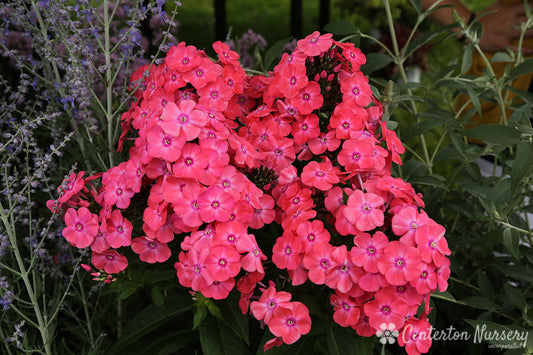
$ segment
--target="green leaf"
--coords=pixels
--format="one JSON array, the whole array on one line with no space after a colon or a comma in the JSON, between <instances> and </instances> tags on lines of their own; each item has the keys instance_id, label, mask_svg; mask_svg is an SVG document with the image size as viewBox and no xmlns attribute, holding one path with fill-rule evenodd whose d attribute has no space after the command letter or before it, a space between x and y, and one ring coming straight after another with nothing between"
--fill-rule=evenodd
<instances>
[{"instance_id":1,"label":"green leaf","mask_svg":"<svg viewBox=\"0 0 533 355\"><path fill-rule=\"evenodd\" d=\"M463 74L467 72L470 68L472 64L472 46L468 45L465 49L463 54L463 58L461 64L461 74Z\"/></svg>"},{"instance_id":2,"label":"green leaf","mask_svg":"<svg viewBox=\"0 0 533 355\"><path fill-rule=\"evenodd\" d=\"M266 71L267 70L271 70L275 66L274 64L278 59L281 55L284 47L287 43L292 37L288 37L290 38L283 39L278 41L274 43L266 53L264 59L264 63Z\"/></svg>"},{"instance_id":3,"label":"green leaf","mask_svg":"<svg viewBox=\"0 0 533 355\"><path fill-rule=\"evenodd\" d=\"M213 317L208 317L205 322L203 322L199 328L199 332L202 350L204 355L229 355L244 354L248 353L248 350L243 342L229 328L224 325L220 319Z\"/></svg>"},{"instance_id":4,"label":"green leaf","mask_svg":"<svg viewBox=\"0 0 533 355\"><path fill-rule=\"evenodd\" d=\"M157 286L153 286L151 289L151 296L153 301L155 305L161 308L165 307L164 306L164 298L162 293L159 287Z\"/></svg>"},{"instance_id":5,"label":"green leaf","mask_svg":"<svg viewBox=\"0 0 533 355\"><path fill-rule=\"evenodd\" d=\"M415 9L416 10L418 15L420 15L422 11L421 2L421 0L408 0Z\"/></svg>"},{"instance_id":6,"label":"green leaf","mask_svg":"<svg viewBox=\"0 0 533 355\"><path fill-rule=\"evenodd\" d=\"M496 52L490 60L490 62L495 62L493 63L500 62L512 62L515 60L506 52Z\"/></svg>"},{"instance_id":7,"label":"green leaf","mask_svg":"<svg viewBox=\"0 0 533 355\"><path fill-rule=\"evenodd\" d=\"M347 330L339 326L335 325L336 326L331 326L327 333L328 354L336 354L341 355L348 354L354 351L357 347L356 339L353 331Z\"/></svg>"},{"instance_id":8,"label":"green leaf","mask_svg":"<svg viewBox=\"0 0 533 355\"><path fill-rule=\"evenodd\" d=\"M519 236L517 232L509 228L506 228L503 232L503 244L512 255L514 257L519 260Z\"/></svg>"},{"instance_id":9,"label":"green leaf","mask_svg":"<svg viewBox=\"0 0 533 355\"><path fill-rule=\"evenodd\" d=\"M504 288L505 292L512 304L513 304L519 307L518 308L522 309L526 306L526 302L524 297L521 291L507 283L505 285L504 283Z\"/></svg>"},{"instance_id":10,"label":"green leaf","mask_svg":"<svg viewBox=\"0 0 533 355\"><path fill-rule=\"evenodd\" d=\"M204 303L209 311L210 314L220 319L222 319L222 314L219 307L218 306L215 302L214 300L208 298L204 298Z\"/></svg>"},{"instance_id":11,"label":"green leaf","mask_svg":"<svg viewBox=\"0 0 533 355\"><path fill-rule=\"evenodd\" d=\"M497 308L496 304L484 297L476 296L471 296L464 299L463 300L465 303L474 308L479 309L488 310L492 310L490 311L497 309Z\"/></svg>"},{"instance_id":12,"label":"green leaf","mask_svg":"<svg viewBox=\"0 0 533 355\"><path fill-rule=\"evenodd\" d=\"M531 174L533 170L532 157L533 159L533 143L524 143L526 144L519 145L516 157L513 163L511 171L511 190L513 195L521 185L521 182L523 178Z\"/></svg>"},{"instance_id":13,"label":"green leaf","mask_svg":"<svg viewBox=\"0 0 533 355\"><path fill-rule=\"evenodd\" d=\"M350 22L343 20L337 20L329 23L324 27L324 31L336 35L346 35L353 34L359 32L359 30Z\"/></svg>"},{"instance_id":14,"label":"green leaf","mask_svg":"<svg viewBox=\"0 0 533 355\"><path fill-rule=\"evenodd\" d=\"M143 336L160 327L170 320L179 315L192 309L192 302L189 297L176 295L171 299L167 300L165 308L160 308L152 304L142 310L129 322L118 340L113 345L109 353L122 353L121 351L131 343L137 340Z\"/></svg>"},{"instance_id":15,"label":"green leaf","mask_svg":"<svg viewBox=\"0 0 533 355\"><path fill-rule=\"evenodd\" d=\"M384 68L386 65L390 64L393 60L392 58L386 55L376 52L372 52L374 53L369 53L366 57L366 63L361 67L361 71L366 75L370 74L377 70Z\"/></svg>"},{"instance_id":16,"label":"green leaf","mask_svg":"<svg viewBox=\"0 0 533 355\"><path fill-rule=\"evenodd\" d=\"M208 313L208 310L206 305L205 304L201 304L196 307L196 310L193 319L193 329L197 329L207 317Z\"/></svg>"},{"instance_id":17,"label":"green leaf","mask_svg":"<svg viewBox=\"0 0 533 355\"><path fill-rule=\"evenodd\" d=\"M508 126L497 124L486 124L478 126L465 130L464 133L466 136L480 140L487 143L494 144L498 144L507 146L519 143L520 141L520 132L515 128Z\"/></svg>"},{"instance_id":18,"label":"green leaf","mask_svg":"<svg viewBox=\"0 0 533 355\"><path fill-rule=\"evenodd\" d=\"M486 297L491 300L494 300L495 296L494 290L491 282L485 274L484 272L478 272L477 277L478 284L482 295Z\"/></svg>"},{"instance_id":19,"label":"green leaf","mask_svg":"<svg viewBox=\"0 0 533 355\"><path fill-rule=\"evenodd\" d=\"M525 61L514 68L509 72L509 78L510 80L514 80L514 79L529 73L533 72L533 59L529 59L525 60Z\"/></svg>"},{"instance_id":20,"label":"green leaf","mask_svg":"<svg viewBox=\"0 0 533 355\"><path fill-rule=\"evenodd\" d=\"M249 332L249 315L243 315L238 305L238 298L229 296L231 297L228 298L219 303L222 321L238 336L247 344L250 345Z\"/></svg>"},{"instance_id":21,"label":"green leaf","mask_svg":"<svg viewBox=\"0 0 533 355\"><path fill-rule=\"evenodd\" d=\"M441 188L447 191L448 189L447 183L446 179L439 175L435 174L430 176L425 176L415 177L409 180L410 183L414 184L418 184L427 185L429 186Z\"/></svg>"}]
</instances>

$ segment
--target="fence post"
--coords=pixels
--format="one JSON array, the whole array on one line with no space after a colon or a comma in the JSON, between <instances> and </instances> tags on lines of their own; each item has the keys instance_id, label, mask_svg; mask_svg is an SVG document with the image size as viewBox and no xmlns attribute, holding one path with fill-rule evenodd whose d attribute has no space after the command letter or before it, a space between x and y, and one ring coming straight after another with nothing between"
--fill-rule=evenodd
<instances>
[{"instance_id":1,"label":"fence post","mask_svg":"<svg viewBox=\"0 0 533 355\"><path fill-rule=\"evenodd\" d=\"M226 13L225 0L213 0L214 4L215 20L215 36L216 40L225 41L227 33L226 24Z\"/></svg>"}]
</instances>

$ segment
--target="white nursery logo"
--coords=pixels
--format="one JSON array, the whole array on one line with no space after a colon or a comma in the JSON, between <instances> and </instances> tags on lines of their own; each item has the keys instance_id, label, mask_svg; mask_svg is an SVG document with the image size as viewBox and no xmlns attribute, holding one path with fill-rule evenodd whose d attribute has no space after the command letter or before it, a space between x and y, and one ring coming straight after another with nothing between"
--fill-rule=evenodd
<instances>
[{"instance_id":1,"label":"white nursery logo","mask_svg":"<svg viewBox=\"0 0 533 355\"><path fill-rule=\"evenodd\" d=\"M387 343L392 344L394 343L399 334L398 330L396 330L396 328L395 324L391 323L387 324L386 323L382 323L379 330L377 330L376 335L379 339L380 343L385 344Z\"/></svg>"}]
</instances>

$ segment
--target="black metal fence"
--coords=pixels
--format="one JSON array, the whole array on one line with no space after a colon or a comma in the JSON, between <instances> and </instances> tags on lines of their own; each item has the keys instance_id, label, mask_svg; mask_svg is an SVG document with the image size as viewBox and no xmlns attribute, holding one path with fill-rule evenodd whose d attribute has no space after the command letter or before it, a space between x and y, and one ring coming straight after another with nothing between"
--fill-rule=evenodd
<instances>
[{"instance_id":1,"label":"black metal fence","mask_svg":"<svg viewBox=\"0 0 533 355\"><path fill-rule=\"evenodd\" d=\"M215 20L215 36L216 40L224 41L227 33L226 12L226 0L213 0L214 4ZM296 38L302 38L302 18L303 0L291 0L290 11L290 35ZM322 30L329 21L330 15L330 0L320 0L319 7L319 28Z\"/></svg>"}]
</instances>

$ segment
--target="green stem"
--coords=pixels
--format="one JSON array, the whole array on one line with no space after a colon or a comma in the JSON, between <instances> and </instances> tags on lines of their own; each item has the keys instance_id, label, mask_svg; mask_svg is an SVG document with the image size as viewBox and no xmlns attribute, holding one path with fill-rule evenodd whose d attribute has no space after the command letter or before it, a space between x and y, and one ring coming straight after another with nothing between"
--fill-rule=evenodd
<instances>
[{"instance_id":1,"label":"green stem","mask_svg":"<svg viewBox=\"0 0 533 355\"><path fill-rule=\"evenodd\" d=\"M106 80L105 84L106 90L106 106L105 115L107 123L107 135L108 145L109 163L109 167L114 166L113 153L114 148L113 133L113 121L112 98L112 91L113 87L111 65L110 34L110 19L108 11L108 0L103 0L104 20L104 50L106 74Z\"/></svg>"},{"instance_id":2,"label":"green stem","mask_svg":"<svg viewBox=\"0 0 533 355\"><path fill-rule=\"evenodd\" d=\"M401 54L399 49L395 31L394 27L394 23L390 7L388 0L383 0L385 6L385 10L393 47L394 54L393 58L399 70L399 72L404 83L408 82L406 73L403 65L405 58ZM420 140L424 157L423 162L427 165L429 174L432 174L432 166L424 135L420 135ZM420 122L420 120L415 102L412 100L410 100L410 104L413 115L416 117L417 122ZM408 94L412 96L413 94L411 89L407 89Z\"/></svg>"}]
</instances>

